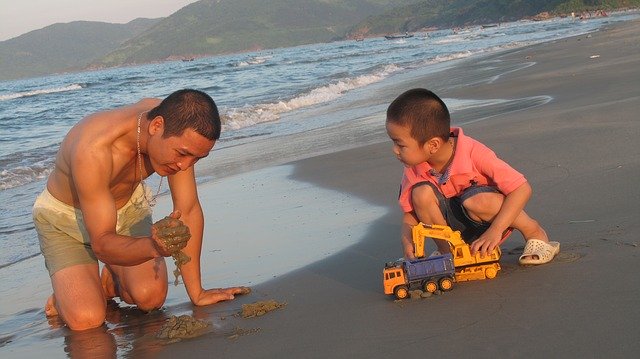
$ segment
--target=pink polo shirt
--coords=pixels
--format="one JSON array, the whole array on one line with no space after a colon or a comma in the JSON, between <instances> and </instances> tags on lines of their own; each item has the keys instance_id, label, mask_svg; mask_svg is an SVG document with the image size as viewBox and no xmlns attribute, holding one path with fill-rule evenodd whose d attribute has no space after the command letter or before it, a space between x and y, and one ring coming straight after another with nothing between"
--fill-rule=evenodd
<instances>
[{"instance_id":1,"label":"pink polo shirt","mask_svg":"<svg viewBox=\"0 0 640 359\"><path fill-rule=\"evenodd\" d=\"M404 212L413 212L411 197L411 191L414 185L418 183L428 181L434 184L446 198L456 197L473 184L496 187L502 194L507 195L527 181L525 177L502 160L498 158L494 152L484 145L476 140L463 134L462 128L453 127L451 131L457 139L454 157L445 174L439 178L432 174L432 167L426 162L404 169L399 199L399 203Z\"/></svg>"}]
</instances>

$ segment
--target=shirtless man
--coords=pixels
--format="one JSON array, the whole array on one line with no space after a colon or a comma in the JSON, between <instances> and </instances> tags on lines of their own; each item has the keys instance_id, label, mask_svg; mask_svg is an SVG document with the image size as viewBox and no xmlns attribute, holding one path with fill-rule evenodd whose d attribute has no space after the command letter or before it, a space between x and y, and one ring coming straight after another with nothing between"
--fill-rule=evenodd
<instances>
[{"instance_id":1,"label":"shirtless man","mask_svg":"<svg viewBox=\"0 0 640 359\"><path fill-rule=\"evenodd\" d=\"M220 120L216 104L207 94L194 90L179 90L162 100L144 99L133 105L90 115L74 126L63 140L46 187L34 204L33 215L46 265L51 278L53 293L46 303L45 311L48 316L59 315L72 330L81 330L102 326L106 313L106 299L116 297L145 311L161 308L166 298L168 282L165 258L180 248L192 259L181 270L187 292L193 304L201 306L232 299L246 288L239 287L204 290L201 283L200 260L204 220L196 189L194 163L209 154L220 134ZM173 227L174 233L168 237L173 243L168 247L163 240L161 228L151 220L152 195L142 181L155 172L168 179L174 210L163 224ZM100 274L98 260L106 264Z\"/></svg>"}]
</instances>

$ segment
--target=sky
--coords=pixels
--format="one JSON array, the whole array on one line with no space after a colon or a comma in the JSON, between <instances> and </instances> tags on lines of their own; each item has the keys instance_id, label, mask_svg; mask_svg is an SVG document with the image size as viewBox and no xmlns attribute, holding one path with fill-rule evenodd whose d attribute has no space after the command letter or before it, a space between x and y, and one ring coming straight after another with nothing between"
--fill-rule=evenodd
<instances>
[{"instance_id":1,"label":"sky","mask_svg":"<svg viewBox=\"0 0 640 359\"><path fill-rule=\"evenodd\" d=\"M198 0L0 0L0 42L56 23L64 23L81 20L117 23L126 23L138 17L151 18L166 17L183 7Z\"/></svg>"}]
</instances>

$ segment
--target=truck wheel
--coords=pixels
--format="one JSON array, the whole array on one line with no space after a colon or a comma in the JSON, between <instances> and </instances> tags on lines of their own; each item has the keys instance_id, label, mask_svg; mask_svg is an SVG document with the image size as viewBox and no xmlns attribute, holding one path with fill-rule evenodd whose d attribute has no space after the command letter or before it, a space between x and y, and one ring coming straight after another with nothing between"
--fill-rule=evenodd
<instances>
[{"instance_id":1,"label":"truck wheel","mask_svg":"<svg viewBox=\"0 0 640 359\"><path fill-rule=\"evenodd\" d=\"M487 268L485 272L485 276L489 279L492 279L496 277L497 273L496 269L492 267L488 268Z\"/></svg>"},{"instance_id":2,"label":"truck wheel","mask_svg":"<svg viewBox=\"0 0 640 359\"><path fill-rule=\"evenodd\" d=\"M438 288L438 286L436 282L429 280L431 281L427 281L424 285L424 290L425 292L434 293Z\"/></svg>"},{"instance_id":3,"label":"truck wheel","mask_svg":"<svg viewBox=\"0 0 640 359\"><path fill-rule=\"evenodd\" d=\"M439 284L440 288L443 292L451 290L453 286L453 282L451 278L449 277L444 277L440 279Z\"/></svg>"},{"instance_id":4,"label":"truck wheel","mask_svg":"<svg viewBox=\"0 0 640 359\"><path fill-rule=\"evenodd\" d=\"M394 293L397 299L403 299L407 298L409 294L408 289L406 285L401 285L397 287L396 287L394 291Z\"/></svg>"}]
</instances>

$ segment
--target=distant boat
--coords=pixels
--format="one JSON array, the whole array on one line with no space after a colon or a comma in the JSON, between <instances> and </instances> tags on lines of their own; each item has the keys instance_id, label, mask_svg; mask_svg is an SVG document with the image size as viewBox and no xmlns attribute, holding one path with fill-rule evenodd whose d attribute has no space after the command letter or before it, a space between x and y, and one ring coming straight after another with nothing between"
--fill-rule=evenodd
<instances>
[{"instance_id":1,"label":"distant boat","mask_svg":"<svg viewBox=\"0 0 640 359\"><path fill-rule=\"evenodd\" d=\"M497 24L484 24L480 26L483 28L489 28L496 27L499 25Z\"/></svg>"},{"instance_id":2,"label":"distant boat","mask_svg":"<svg viewBox=\"0 0 640 359\"><path fill-rule=\"evenodd\" d=\"M194 58L185 58L181 60L184 62L188 62L193 61L196 59Z\"/></svg>"},{"instance_id":3,"label":"distant boat","mask_svg":"<svg viewBox=\"0 0 640 359\"><path fill-rule=\"evenodd\" d=\"M414 37L414 35L407 32L408 33L406 33L402 35L386 35L383 37L388 40L401 39Z\"/></svg>"}]
</instances>

